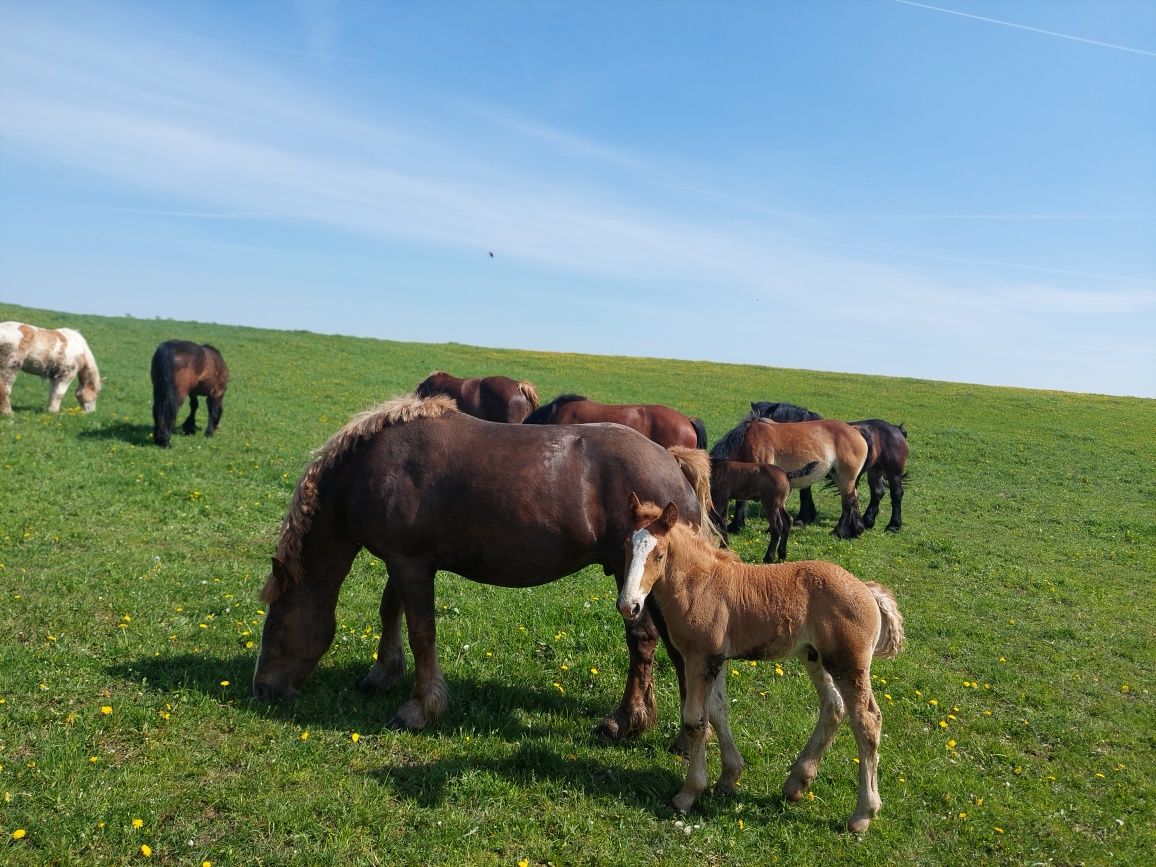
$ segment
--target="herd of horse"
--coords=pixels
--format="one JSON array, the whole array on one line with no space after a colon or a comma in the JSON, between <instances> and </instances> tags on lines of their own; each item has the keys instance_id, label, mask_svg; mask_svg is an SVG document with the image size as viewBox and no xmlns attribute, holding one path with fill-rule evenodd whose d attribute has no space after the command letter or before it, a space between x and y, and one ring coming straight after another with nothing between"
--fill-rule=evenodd
<instances>
[{"instance_id":1,"label":"herd of horse","mask_svg":"<svg viewBox=\"0 0 1156 867\"><path fill-rule=\"evenodd\" d=\"M707 783L704 753L708 726L714 729L724 753L720 793L732 790L744 765L727 724L726 659L800 658L819 694L820 719L782 789L787 801L804 796L841 721L849 720L859 750L859 795L848 829L863 832L878 812L877 769L881 716L871 690L870 661L896 655L904 644L903 620L891 591L824 561L782 562L792 521L784 506L791 489L805 496L798 521L815 520L809 487L829 477L840 493L842 512L833 534L852 539L873 525L885 484L891 485L892 517L886 529L898 531L907 453L906 430L875 419L849 423L823 418L791 404L752 403L750 412L708 452L704 422L661 404L605 404L567 393L542 406L531 383L500 376L464 380L437 370L406 395L352 418L314 454L292 495L261 597L268 606L251 689L263 700L288 699L298 692L334 639L338 594L358 552L365 548L388 566L380 607L382 631L374 664L358 683L365 690L391 690L404 679L403 614L414 665L413 691L387 725L417 731L436 721L448 707L449 691L436 652L434 576L441 569L493 586L522 587L545 584L595 564L616 579L630 662L623 698L596 730L609 741L635 736L657 723L653 673L657 644L663 642L679 681L682 723L674 749L690 759L687 780L672 805L688 811ZM208 400L207 436L217 429L229 373L215 348L173 339L158 346L152 358L154 442L167 447L181 401L191 398L183 433L194 433L198 395ZM79 333L2 322L0 329L0 410L9 413L8 389L19 368L52 379L53 412L72 377L82 376L77 399L92 412L100 382L92 355ZM726 534L742 525L747 499L761 501L772 537L762 565L747 564L726 547ZM865 515L859 515L855 483L866 472L873 495ZM738 501L734 520L726 522L729 501Z\"/></svg>"}]
</instances>

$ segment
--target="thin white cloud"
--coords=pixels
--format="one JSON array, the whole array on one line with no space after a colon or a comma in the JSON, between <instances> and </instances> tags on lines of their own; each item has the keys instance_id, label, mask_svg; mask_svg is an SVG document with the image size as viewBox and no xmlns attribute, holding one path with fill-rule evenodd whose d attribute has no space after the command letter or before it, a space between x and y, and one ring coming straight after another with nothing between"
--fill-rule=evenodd
<instances>
[{"instance_id":1,"label":"thin white cloud","mask_svg":"<svg viewBox=\"0 0 1156 867\"><path fill-rule=\"evenodd\" d=\"M917 2L913 0L891 0L891 2L997 25L1062 39L1125 52L1152 57L1156 57L1156 51L1126 46L1021 24L1005 20L992 18Z\"/></svg>"}]
</instances>

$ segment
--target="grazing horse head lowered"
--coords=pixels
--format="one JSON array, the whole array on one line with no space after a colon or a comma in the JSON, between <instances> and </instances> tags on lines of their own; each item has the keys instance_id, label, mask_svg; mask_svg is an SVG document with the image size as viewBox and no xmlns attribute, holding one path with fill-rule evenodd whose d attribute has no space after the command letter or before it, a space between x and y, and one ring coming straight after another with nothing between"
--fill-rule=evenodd
<instances>
[{"instance_id":1,"label":"grazing horse head lowered","mask_svg":"<svg viewBox=\"0 0 1156 867\"><path fill-rule=\"evenodd\" d=\"M46 329L9 320L0 324L0 414L8 415L12 413L10 401L11 388L17 374L21 370L46 378L50 381L48 412L58 412L64 395L75 377L79 380L76 399L85 412L93 412L101 387L101 380L95 359L84 337L78 332L70 328Z\"/></svg>"}]
</instances>

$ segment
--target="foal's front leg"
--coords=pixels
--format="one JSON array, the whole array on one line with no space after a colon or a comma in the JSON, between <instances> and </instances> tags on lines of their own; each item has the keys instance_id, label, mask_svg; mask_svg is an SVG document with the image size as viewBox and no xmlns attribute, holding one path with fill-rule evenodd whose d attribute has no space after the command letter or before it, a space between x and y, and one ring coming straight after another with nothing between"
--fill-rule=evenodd
<instances>
[{"instance_id":1,"label":"foal's front leg","mask_svg":"<svg viewBox=\"0 0 1156 867\"><path fill-rule=\"evenodd\" d=\"M687 692L682 704L682 731L679 737L689 743L689 765L687 778L682 788L672 801L673 808L680 812L688 812L706 786L708 781L705 756L708 719L708 698L714 687L715 681L725 661L721 656L705 657L699 654L688 654L686 658L687 666Z\"/></svg>"}]
</instances>

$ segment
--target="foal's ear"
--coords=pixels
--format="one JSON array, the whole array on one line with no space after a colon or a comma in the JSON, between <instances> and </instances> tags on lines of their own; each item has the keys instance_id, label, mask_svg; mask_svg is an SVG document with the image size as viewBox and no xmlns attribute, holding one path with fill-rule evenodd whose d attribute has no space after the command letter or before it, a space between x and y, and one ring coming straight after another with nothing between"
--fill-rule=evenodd
<instances>
[{"instance_id":1,"label":"foal's ear","mask_svg":"<svg viewBox=\"0 0 1156 867\"><path fill-rule=\"evenodd\" d=\"M677 507L672 500L664 509L659 519L660 522L668 528L673 527L679 518L679 513Z\"/></svg>"},{"instance_id":2,"label":"foal's ear","mask_svg":"<svg viewBox=\"0 0 1156 867\"><path fill-rule=\"evenodd\" d=\"M635 492L631 491L628 497L628 503L634 515L637 516L642 507L642 503Z\"/></svg>"}]
</instances>

